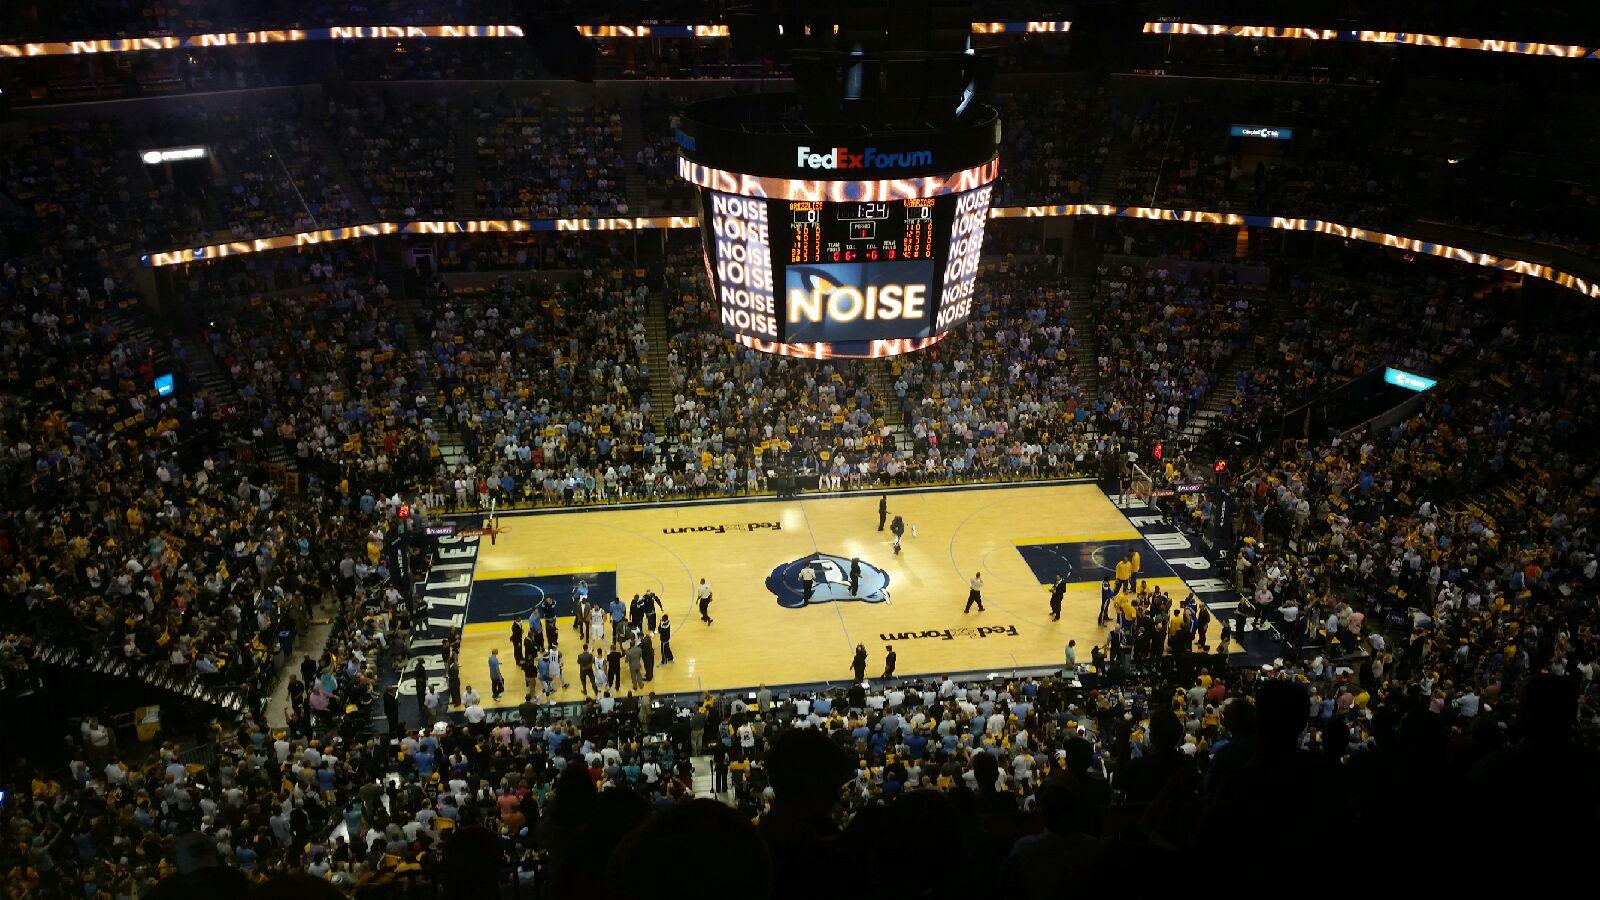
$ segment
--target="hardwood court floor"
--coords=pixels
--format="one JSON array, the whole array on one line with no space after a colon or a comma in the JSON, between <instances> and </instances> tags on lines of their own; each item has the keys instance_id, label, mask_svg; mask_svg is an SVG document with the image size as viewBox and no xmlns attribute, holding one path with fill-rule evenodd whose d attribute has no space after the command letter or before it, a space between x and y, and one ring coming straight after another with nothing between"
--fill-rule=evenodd
<instances>
[{"instance_id":1,"label":"hardwood court floor","mask_svg":"<svg viewBox=\"0 0 1600 900\"><path fill-rule=\"evenodd\" d=\"M904 537L902 556L893 556L890 532L877 530L877 494L654 508L504 516L496 543L481 542L460 656L462 682L478 687L486 705L514 705L522 699L524 680L512 662L509 626L547 592L566 602L570 585L582 576L599 595L614 590L625 602L639 591L654 590L662 597L673 622L674 664L658 667L646 691L672 693L826 681L845 682L856 642L867 645L869 679L881 675L886 642L898 651L897 675L1006 670L1061 665L1067 640L1077 639L1080 660L1087 663L1091 646L1104 640L1105 630L1095 624L1103 579L1120 554L1140 550L1145 577L1182 597L1183 585L1098 487L1086 484L908 492L888 495L890 516L901 515L918 533ZM849 590L839 583L851 557L860 557L866 570L860 594L877 587L875 567L887 578L887 599L817 601ZM567 613L561 620L560 642L571 687L557 696L579 699L575 660L582 645ZM800 567L811 554L833 555L814 561L822 579L810 605L792 587ZM499 647L509 688L498 704L490 704L486 658ZM1048 584L1056 571L1067 572L1069 582L1060 622L1048 616ZM702 577L714 590L713 627L702 624L695 609L694 587ZM962 614L970 578L981 571L986 612Z\"/></svg>"}]
</instances>

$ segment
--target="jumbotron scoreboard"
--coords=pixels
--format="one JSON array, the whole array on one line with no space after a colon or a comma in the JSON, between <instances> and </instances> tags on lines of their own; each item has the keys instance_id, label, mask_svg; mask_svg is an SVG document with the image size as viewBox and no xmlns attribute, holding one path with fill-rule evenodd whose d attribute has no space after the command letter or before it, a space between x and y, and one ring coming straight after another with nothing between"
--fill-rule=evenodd
<instances>
[{"instance_id":1,"label":"jumbotron scoreboard","mask_svg":"<svg viewBox=\"0 0 1600 900\"><path fill-rule=\"evenodd\" d=\"M993 187L998 174L999 120L992 108L980 107L954 127L832 134L798 125L782 94L708 100L690 107L679 129L679 174L700 188L700 216L707 273L717 297L722 329L731 339L763 351L815 358L888 356L929 347L969 317Z\"/></svg>"}]
</instances>

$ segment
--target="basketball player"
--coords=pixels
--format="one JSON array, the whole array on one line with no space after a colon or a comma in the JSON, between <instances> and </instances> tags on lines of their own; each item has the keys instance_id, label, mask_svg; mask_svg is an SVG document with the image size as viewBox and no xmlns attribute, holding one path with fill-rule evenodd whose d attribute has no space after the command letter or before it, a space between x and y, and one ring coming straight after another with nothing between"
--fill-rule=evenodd
<instances>
[{"instance_id":1,"label":"basketball player","mask_svg":"<svg viewBox=\"0 0 1600 900\"><path fill-rule=\"evenodd\" d=\"M970 583L969 596L965 607L963 611L964 614L968 613L975 604L981 614L984 610L981 595L983 584L981 577L981 573L976 573Z\"/></svg>"},{"instance_id":2,"label":"basketball player","mask_svg":"<svg viewBox=\"0 0 1600 900\"><path fill-rule=\"evenodd\" d=\"M657 631L657 613L659 609L664 617L665 611L664 603L658 595L652 591L646 591L643 597L646 610L646 628L650 631Z\"/></svg>"},{"instance_id":3,"label":"basketball player","mask_svg":"<svg viewBox=\"0 0 1600 900\"><path fill-rule=\"evenodd\" d=\"M1114 572L1115 576L1114 590L1116 593L1133 592L1134 588L1132 577L1134 570L1131 559L1125 557L1116 563Z\"/></svg>"},{"instance_id":4,"label":"basketball player","mask_svg":"<svg viewBox=\"0 0 1600 900\"><path fill-rule=\"evenodd\" d=\"M890 525L890 530L894 538L894 555L900 555L901 549L901 541L905 531L905 522L901 516L896 515L893 519Z\"/></svg>"},{"instance_id":5,"label":"basketball player","mask_svg":"<svg viewBox=\"0 0 1600 900\"><path fill-rule=\"evenodd\" d=\"M671 636L671 623L668 615L663 611L660 620L658 632L660 662L663 667L674 660L670 644Z\"/></svg>"},{"instance_id":6,"label":"basketball player","mask_svg":"<svg viewBox=\"0 0 1600 900\"><path fill-rule=\"evenodd\" d=\"M606 617L606 610L599 604L592 604L589 613L588 634L585 639L598 645L604 639L604 625Z\"/></svg>"}]
</instances>

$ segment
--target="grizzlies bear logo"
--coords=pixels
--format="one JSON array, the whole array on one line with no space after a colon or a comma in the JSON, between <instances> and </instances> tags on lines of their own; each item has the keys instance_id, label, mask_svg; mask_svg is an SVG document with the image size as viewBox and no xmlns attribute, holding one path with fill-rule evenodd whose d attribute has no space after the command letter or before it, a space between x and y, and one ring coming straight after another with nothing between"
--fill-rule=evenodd
<instances>
[{"instance_id":1,"label":"grizzlies bear logo","mask_svg":"<svg viewBox=\"0 0 1600 900\"><path fill-rule=\"evenodd\" d=\"M766 580L767 587L775 596L779 605L790 609L835 601L888 602L889 577L885 571L864 561L860 562L860 576L855 592L851 592L850 577L851 559L825 553L813 553L803 558L778 566ZM807 567L815 574L811 599L806 600L800 574Z\"/></svg>"}]
</instances>

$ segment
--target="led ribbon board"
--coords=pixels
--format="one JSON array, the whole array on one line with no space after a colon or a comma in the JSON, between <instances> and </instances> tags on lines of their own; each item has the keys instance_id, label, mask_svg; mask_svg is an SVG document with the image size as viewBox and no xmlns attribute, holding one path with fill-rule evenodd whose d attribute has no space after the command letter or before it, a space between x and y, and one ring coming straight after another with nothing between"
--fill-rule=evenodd
<instances>
[{"instance_id":1,"label":"led ribbon board","mask_svg":"<svg viewBox=\"0 0 1600 900\"><path fill-rule=\"evenodd\" d=\"M1600 299L1600 283L1546 263L1429 241L1424 239L1312 218L1101 204L1061 204L1049 205L998 207L989 210L988 219L1006 219L1102 216L1203 225L1240 226L1315 233L1545 280L1593 299ZM517 219L383 222L285 234L142 254L137 259L145 267L168 267L256 253L394 234L429 235L564 232L605 232L662 229L688 229L701 227L699 216L569 218L540 220Z\"/></svg>"},{"instance_id":2,"label":"led ribbon board","mask_svg":"<svg viewBox=\"0 0 1600 900\"><path fill-rule=\"evenodd\" d=\"M1313 28L1309 27L1213 24L1154 21L1143 23L1143 33L1150 34L1216 37L1239 37L1253 39L1279 39L1382 44L1479 51L1531 56L1576 59L1600 59L1600 48L1568 44L1475 38L1376 30Z\"/></svg>"}]
</instances>

